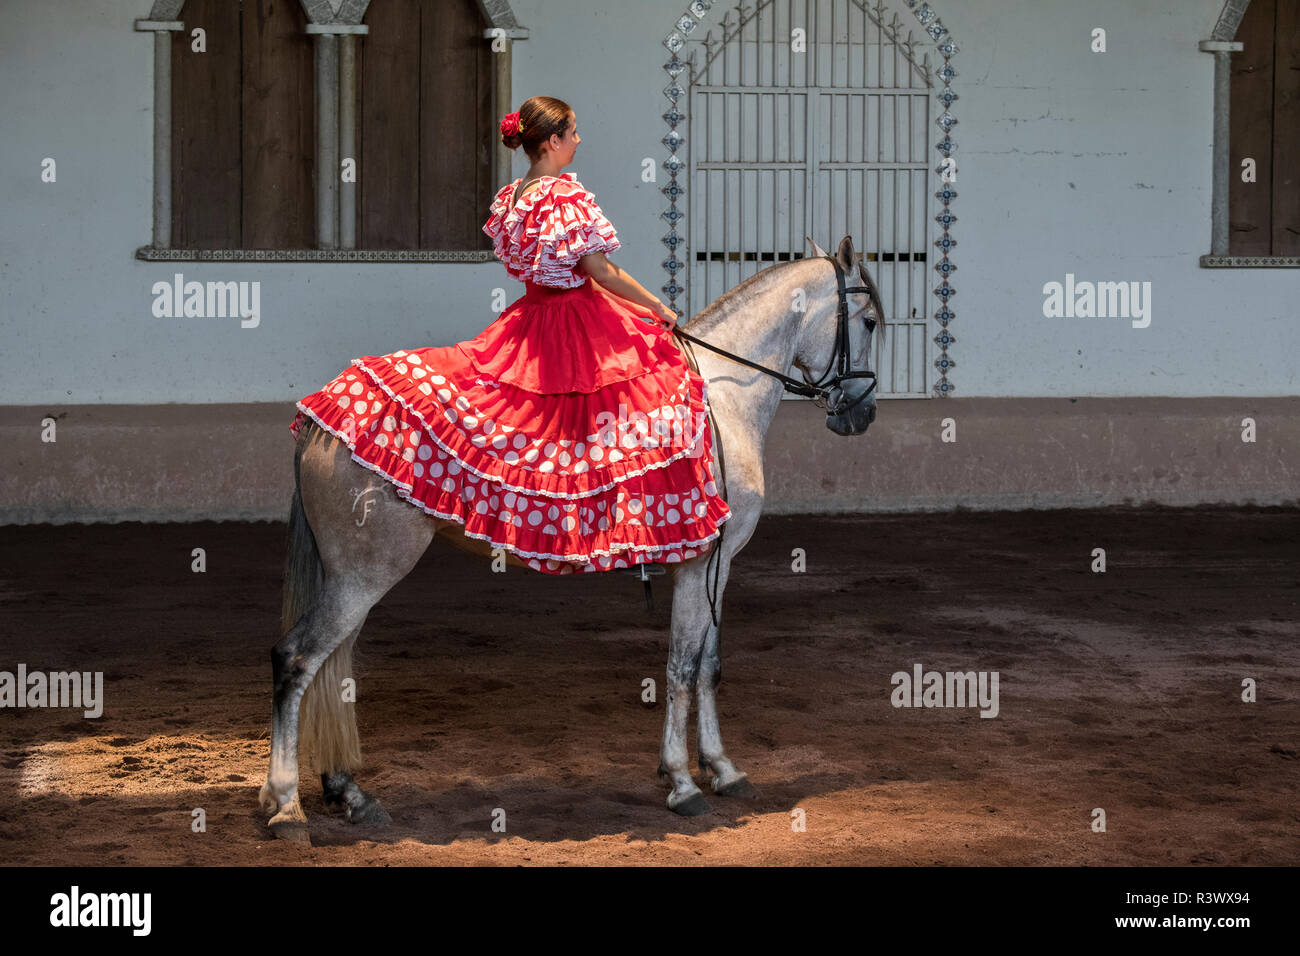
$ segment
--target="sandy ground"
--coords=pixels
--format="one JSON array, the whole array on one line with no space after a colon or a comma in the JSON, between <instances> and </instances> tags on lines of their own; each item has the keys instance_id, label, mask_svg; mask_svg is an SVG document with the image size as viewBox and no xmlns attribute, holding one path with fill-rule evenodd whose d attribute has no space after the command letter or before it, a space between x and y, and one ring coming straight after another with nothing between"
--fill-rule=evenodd
<instances>
[{"instance_id":1,"label":"sandy ground","mask_svg":"<svg viewBox=\"0 0 1300 956\"><path fill-rule=\"evenodd\" d=\"M318 781L303 773L313 847L272 840L255 798L268 763L269 649L275 638L284 525L230 524L5 527L0 533L0 670L103 670L107 707L96 721L71 710L0 709L0 864L1295 864L1300 861L1298 579L1299 512L1263 509L767 518L736 563L725 603L720 717L729 754L761 790L755 801L710 797L713 812L690 820L668 813L657 776L670 585L658 578L655 615L646 614L638 582L620 572L559 578L513 568L503 575L440 541L370 616L358 652L359 718L368 762L358 781L382 800L395 822L384 829L356 827L324 810ZM987 720L974 709L894 709L890 675L920 662L926 669L999 671L1000 714ZM661 703L640 703L643 678L657 680ZM1107 573L1088 572L1092 548L1107 548ZM794 547L808 550L807 573L790 571ZM1242 679L1257 680L1258 702L1240 701ZM189 570L194 547L206 548L207 572ZM191 832L193 809L206 811L206 833ZM506 833L491 832L493 809L506 811ZM1106 833L1090 829L1096 807L1106 810ZM803 810L806 830L792 829L793 810Z\"/></svg>"}]
</instances>

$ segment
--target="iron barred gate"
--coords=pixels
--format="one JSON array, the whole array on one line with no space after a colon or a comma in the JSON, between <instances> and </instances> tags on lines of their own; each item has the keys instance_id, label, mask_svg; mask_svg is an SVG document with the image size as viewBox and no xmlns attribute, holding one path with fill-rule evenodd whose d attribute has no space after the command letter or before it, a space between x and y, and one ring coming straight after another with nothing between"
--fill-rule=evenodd
<instances>
[{"instance_id":1,"label":"iron barred gate","mask_svg":"<svg viewBox=\"0 0 1300 956\"><path fill-rule=\"evenodd\" d=\"M928 397L931 282L927 251L933 247L931 199L940 179L931 169L934 91L928 56L918 61L909 42L898 37L897 23L883 24L883 4L869 8L854 0L765 0L719 40L710 31L694 43L689 59L687 160L686 314L691 317L724 291L771 264L805 256L807 235L831 251L844 235L850 235L878 284L891 329L875 342L880 394L893 397Z\"/></svg>"}]
</instances>

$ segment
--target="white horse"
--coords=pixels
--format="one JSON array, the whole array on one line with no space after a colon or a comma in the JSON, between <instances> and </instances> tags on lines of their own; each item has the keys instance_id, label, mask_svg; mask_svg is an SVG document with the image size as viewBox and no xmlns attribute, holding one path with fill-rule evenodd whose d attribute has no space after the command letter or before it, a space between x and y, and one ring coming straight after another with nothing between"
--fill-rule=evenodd
<instances>
[{"instance_id":1,"label":"white horse","mask_svg":"<svg viewBox=\"0 0 1300 956\"><path fill-rule=\"evenodd\" d=\"M833 257L808 240L815 255L763 269L714 301L677 334L691 343L709 344L704 351L686 348L707 384L714 434L714 471L732 513L707 552L671 566L673 589L665 719L658 774L672 783L666 806L681 815L698 815L711 809L688 769L687 725L693 693L698 707L698 761L719 796L752 798L758 792L726 755L720 735L715 695L721 676L718 614L732 559L751 538L764 502L763 452L765 436L785 389L812 396L827 409L826 427L838 435L861 435L875 418L874 374L869 367L873 332L885 316L874 284L846 236ZM306 817L298 796L300 738L311 750L328 805L343 809L351 823L391 823L388 813L352 779L362 759L353 707L342 700L339 683L352 673L352 647L371 608L414 567L436 535L482 557L491 553L490 543L464 536L459 523L431 516L398 496L392 483L384 482L366 522L357 526L347 489L367 485L373 474L354 461L346 444L309 421L300 431L295 456L296 487L291 508L280 640L271 651L274 689L270 769L259 796L276 836L309 843ZM782 374L792 364L803 373L803 384ZM808 377L824 367L826 371L815 384ZM507 564L528 566L507 552ZM846 286L845 273L861 281Z\"/></svg>"}]
</instances>

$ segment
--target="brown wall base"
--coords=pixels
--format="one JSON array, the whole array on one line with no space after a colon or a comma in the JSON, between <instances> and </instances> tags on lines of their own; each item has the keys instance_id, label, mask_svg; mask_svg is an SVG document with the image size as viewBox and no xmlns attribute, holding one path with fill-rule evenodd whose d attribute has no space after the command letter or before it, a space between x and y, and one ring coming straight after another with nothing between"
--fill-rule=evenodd
<instances>
[{"instance_id":1,"label":"brown wall base","mask_svg":"<svg viewBox=\"0 0 1300 956\"><path fill-rule=\"evenodd\" d=\"M877 420L866 434L846 439L826 430L821 412L808 401L783 401L768 436L765 465L768 514L1025 509L1155 504L1181 506L1213 504L1298 505L1300 495L1300 397L1243 399L1089 398L882 400ZM0 523L231 520L285 520L292 492L291 403L228 405L108 405L0 407ZM57 442L42 443L42 419L57 419ZM1245 417L1256 421L1256 443L1240 440ZM954 419L957 442L941 441L944 419Z\"/></svg>"}]
</instances>

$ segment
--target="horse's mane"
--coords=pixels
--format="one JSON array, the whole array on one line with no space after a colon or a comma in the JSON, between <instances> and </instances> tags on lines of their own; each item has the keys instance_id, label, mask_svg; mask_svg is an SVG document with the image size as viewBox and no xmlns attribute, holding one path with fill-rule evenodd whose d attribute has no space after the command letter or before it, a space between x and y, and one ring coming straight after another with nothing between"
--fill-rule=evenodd
<instances>
[{"instance_id":1,"label":"horse's mane","mask_svg":"<svg viewBox=\"0 0 1300 956\"><path fill-rule=\"evenodd\" d=\"M694 333L694 329L706 330L715 326L727 317L745 307L752 296L763 293L765 287L775 282L783 271L802 264L809 260L805 257L763 269L748 277L713 300L690 320L689 327Z\"/></svg>"},{"instance_id":2,"label":"horse's mane","mask_svg":"<svg viewBox=\"0 0 1300 956\"><path fill-rule=\"evenodd\" d=\"M756 272L719 296L693 317L687 325L692 334L698 334L716 326L727 317L744 307L752 296L763 293L765 287L776 281L783 271L823 257L817 256L805 256ZM877 331L883 337L886 325L885 313L874 278L867 275L867 282L871 287L871 301L877 320ZM859 258L859 269L866 275L865 267Z\"/></svg>"}]
</instances>

